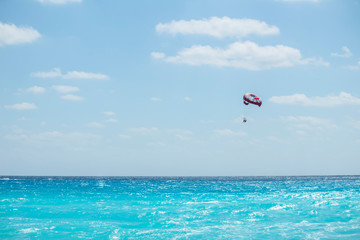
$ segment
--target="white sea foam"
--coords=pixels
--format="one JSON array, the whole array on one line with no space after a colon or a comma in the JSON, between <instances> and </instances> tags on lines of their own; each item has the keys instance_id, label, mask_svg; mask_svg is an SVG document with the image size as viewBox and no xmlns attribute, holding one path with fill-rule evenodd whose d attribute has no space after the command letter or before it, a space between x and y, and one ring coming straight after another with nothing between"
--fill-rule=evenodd
<instances>
[{"instance_id":1,"label":"white sea foam","mask_svg":"<svg viewBox=\"0 0 360 240\"><path fill-rule=\"evenodd\" d=\"M249 214L251 216L264 216L265 214L261 212L254 212Z\"/></svg>"},{"instance_id":2,"label":"white sea foam","mask_svg":"<svg viewBox=\"0 0 360 240\"><path fill-rule=\"evenodd\" d=\"M198 204L217 204L220 202L215 200L214 201L202 202L192 202L194 201L184 203L185 205Z\"/></svg>"},{"instance_id":3,"label":"white sea foam","mask_svg":"<svg viewBox=\"0 0 360 240\"><path fill-rule=\"evenodd\" d=\"M314 205L318 207L318 206L328 203L328 201L326 200L322 200L324 201L319 201L314 204Z\"/></svg>"},{"instance_id":4,"label":"white sea foam","mask_svg":"<svg viewBox=\"0 0 360 240\"><path fill-rule=\"evenodd\" d=\"M119 229L115 229L109 236L109 239L114 240L116 240L120 239L121 235L120 237Z\"/></svg>"},{"instance_id":5,"label":"white sea foam","mask_svg":"<svg viewBox=\"0 0 360 240\"><path fill-rule=\"evenodd\" d=\"M97 187L101 188L105 187L109 187L111 185L108 185L106 181L102 180L99 180L97 183Z\"/></svg>"},{"instance_id":6,"label":"white sea foam","mask_svg":"<svg viewBox=\"0 0 360 240\"><path fill-rule=\"evenodd\" d=\"M20 232L25 233L34 233L40 230L40 229L33 227L31 228L21 229Z\"/></svg>"},{"instance_id":7,"label":"white sea foam","mask_svg":"<svg viewBox=\"0 0 360 240\"><path fill-rule=\"evenodd\" d=\"M271 210L279 210L287 208L292 208L296 206L292 204L290 204L286 205L286 204L282 205L277 205L270 208L268 209Z\"/></svg>"}]
</instances>

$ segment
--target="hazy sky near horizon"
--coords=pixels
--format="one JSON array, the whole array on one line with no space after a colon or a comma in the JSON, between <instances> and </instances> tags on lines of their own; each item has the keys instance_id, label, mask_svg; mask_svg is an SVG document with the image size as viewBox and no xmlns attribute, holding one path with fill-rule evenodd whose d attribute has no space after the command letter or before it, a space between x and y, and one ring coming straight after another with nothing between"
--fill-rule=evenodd
<instances>
[{"instance_id":1,"label":"hazy sky near horizon","mask_svg":"<svg viewBox=\"0 0 360 240\"><path fill-rule=\"evenodd\" d=\"M164 175L162 176L279 175L360 174L360 0L227 0L125 1L67 0L5 0L0 2L0 175ZM251 91L263 99L262 107L242 105L242 95ZM245 115L248 120L247 124L241 121Z\"/></svg>"}]
</instances>

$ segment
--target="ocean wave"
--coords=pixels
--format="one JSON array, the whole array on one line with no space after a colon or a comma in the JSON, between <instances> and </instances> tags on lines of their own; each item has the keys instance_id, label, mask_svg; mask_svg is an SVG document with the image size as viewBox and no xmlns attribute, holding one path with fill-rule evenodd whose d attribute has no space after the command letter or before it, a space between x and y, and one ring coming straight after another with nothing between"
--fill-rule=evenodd
<instances>
[{"instance_id":1,"label":"ocean wave","mask_svg":"<svg viewBox=\"0 0 360 240\"><path fill-rule=\"evenodd\" d=\"M14 181L10 176L10 180L0 182L0 224L6 227L0 228L0 238L9 239L28 239L37 238L52 239L56 238L71 239L217 239L322 239L360 239L360 191L359 178L324 177L308 178L197 178L170 178L58 178L54 177L34 178L26 178Z\"/></svg>"}]
</instances>

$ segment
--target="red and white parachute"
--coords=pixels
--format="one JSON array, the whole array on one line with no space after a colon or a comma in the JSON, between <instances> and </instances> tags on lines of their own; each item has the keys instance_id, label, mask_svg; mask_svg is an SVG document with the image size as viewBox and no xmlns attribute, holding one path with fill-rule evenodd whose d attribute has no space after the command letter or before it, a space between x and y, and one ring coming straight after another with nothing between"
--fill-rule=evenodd
<instances>
[{"instance_id":1,"label":"red and white parachute","mask_svg":"<svg viewBox=\"0 0 360 240\"><path fill-rule=\"evenodd\" d=\"M252 93L246 93L245 95L244 93L243 100L244 104L247 105L252 104L256 105L260 107L262 105L262 101L261 98Z\"/></svg>"}]
</instances>

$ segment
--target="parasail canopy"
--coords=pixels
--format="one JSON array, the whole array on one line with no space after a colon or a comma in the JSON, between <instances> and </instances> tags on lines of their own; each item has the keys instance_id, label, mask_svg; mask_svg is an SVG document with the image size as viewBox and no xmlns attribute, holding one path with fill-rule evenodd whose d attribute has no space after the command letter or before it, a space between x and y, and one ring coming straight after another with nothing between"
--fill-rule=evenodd
<instances>
[{"instance_id":1,"label":"parasail canopy","mask_svg":"<svg viewBox=\"0 0 360 240\"><path fill-rule=\"evenodd\" d=\"M243 100L244 104L247 105L251 104L258 105L260 107L262 105L262 101L261 98L252 93L246 93L245 95L244 93Z\"/></svg>"}]
</instances>

